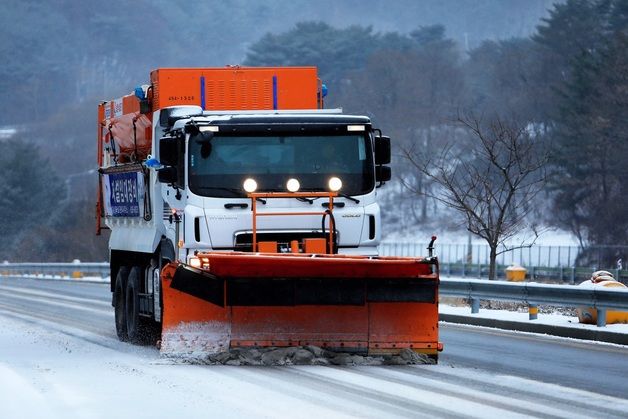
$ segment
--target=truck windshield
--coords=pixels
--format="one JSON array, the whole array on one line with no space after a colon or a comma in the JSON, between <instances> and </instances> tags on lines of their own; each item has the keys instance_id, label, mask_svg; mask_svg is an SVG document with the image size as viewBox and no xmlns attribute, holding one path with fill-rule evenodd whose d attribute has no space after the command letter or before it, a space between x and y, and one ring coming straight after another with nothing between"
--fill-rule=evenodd
<instances>
[{"instance_id":1,"label":"truck windshield","mask_svg":"<svg viewBox=\"0 0 628 419\"><path fill-rule=\"evenodd\" d=\"M209 144L200 144L192 137L189 142L189 185L192 192L198 195L214 197L233 197L246 195L242 187L244 179L251 178L256 180L259 192L270 191L286 191L286 183L289 178L296 178L300 183L302 191L326 191L329 177L338 176L344 182L341 192L350 195L361 195L369 192L375 187L373 157L369 137L363 134L349 135L307 135L255 136L229 135L220 134L213 137Z\"/></svg>"}]
</instances>

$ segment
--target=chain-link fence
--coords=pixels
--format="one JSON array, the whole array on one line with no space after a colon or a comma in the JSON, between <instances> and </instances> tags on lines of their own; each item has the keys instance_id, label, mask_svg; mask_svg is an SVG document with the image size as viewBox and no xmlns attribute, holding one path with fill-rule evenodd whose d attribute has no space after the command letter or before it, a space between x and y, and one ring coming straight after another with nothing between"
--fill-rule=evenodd
<instances>
[{"instance_id":1,"label":"chain-link fence","mask_svg":"<svg viewBox=\"0 0 628 419\"><path fill-rule=\"evenodd\" d=\"M626 261L628 257L628 245L591 246L584 249L578 246L556 246L536 245L529 247L523 247L503 252L497 256L497 263L501 265L509 265L518 264L524 266L532 266L554 268L578 268L621 269L627 265ZM482 265L488 265L490 252L488 245L476 244L446 244L435 242L435 253L442 263ZM379 250L381 255L408 256L426 256L427 241L425 242L384 242L380 244ZM500 247L498 251L505 250Z\"/></svg>"},{"instance_id":2,"label":"chain-link fence","mask_svg":"<svg viewBox=\"0 0 628 419\"><path fill-rule=\"evenodd\" d=\"M621 282L628 283L628 267L626 263L628 256L628 246L594 246L584 249L577 246L548 246L538 245L515 249L501 253L497 258L496 274L498 279L505 278L505 268L511 265L521 265L527 269L526 278L530 280L536 280L559 283L579 283L590 278L592 272L601 269L610 271ZM469 244L444 244L436 242L434 254L438 256L442 275L449 276L488 278L490 251L488 245ZM379 248L380 254L386 256L427 256L427 240L425 243L415 242L382 242Z\"/></svg>"}]
</instances>

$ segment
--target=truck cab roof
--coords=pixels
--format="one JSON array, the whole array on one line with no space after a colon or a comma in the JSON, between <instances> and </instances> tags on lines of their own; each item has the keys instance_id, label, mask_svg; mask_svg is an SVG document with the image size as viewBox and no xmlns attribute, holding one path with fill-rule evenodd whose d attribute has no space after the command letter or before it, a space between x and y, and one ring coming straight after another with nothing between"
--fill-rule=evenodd
<instances>
[{"instance_id":1,"label":"truck cab roof","mask_svg":"<svg viewBox=\"0 0 628 419\"><path fill-rule=\"evenodd\" d=\"M228 111L222 112L206 111L199 115L182 117L174 122L173 130L184 129L186 125L209 126L216 126L219 131L239 132L258 131L263 127L271 131L311 131L335 130L352 125L365 127L360 131L370 131L371 121L367 116L341 114L342 110L304 110L302 111Z\"/></svg>"}]
</instances>

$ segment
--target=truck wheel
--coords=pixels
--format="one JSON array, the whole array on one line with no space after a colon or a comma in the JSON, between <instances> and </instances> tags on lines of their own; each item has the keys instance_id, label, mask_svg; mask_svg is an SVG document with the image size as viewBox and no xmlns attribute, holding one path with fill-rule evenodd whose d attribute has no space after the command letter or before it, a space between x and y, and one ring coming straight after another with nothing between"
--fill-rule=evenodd
<instances>
[{"instance_id":1,"label":"truck wheel","mask_svg":"<svg viewBox=\"0 0 628 419\"><path fill-rule=\"evenodd\" d=\"M133 343L141 343L143 335L142 324L139 314L139 290L141 269L136 266L131 268L128 278L126 288L125 308L126 318L126 327L129 341Z\"/></svg>"},{"instance_id":2,"label":"truck wheel","mask_svg":"<svg viewBox=\"0 0 628 419\"><path fill-rule=\"evenodd\" d=\"M126 284L129 272L128 267L119 267L118 273L116 277L114 289L114 298L115 310L114 308L116 331L119 341L128 341L125 306L125 298Z\"/></svg>"},{"instance_id":3,"label":"truck wheel","mask_svg":"<svg viewBox=\"0 0 628 419\"><path fill-rule=\"evenodd\" d=\"M125 308L126 325L128 340L135 344L155 344L159 338L160 334L160 324L155 322L149 318L140 316L139 311L140 299L139 295L140 291L140 284L142 280L143 270L141 267L133 266L129 273L126 287Z\"/></svg>"}]
</instances>

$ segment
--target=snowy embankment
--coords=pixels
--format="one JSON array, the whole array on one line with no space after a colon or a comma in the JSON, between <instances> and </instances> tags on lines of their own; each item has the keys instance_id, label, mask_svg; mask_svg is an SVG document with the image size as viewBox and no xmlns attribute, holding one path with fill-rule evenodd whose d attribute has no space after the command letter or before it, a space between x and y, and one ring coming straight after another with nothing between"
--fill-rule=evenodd
<instances>
[{"instance_id":1,"label":"snowy embankment","mask_svg":"<svg viewBox=\"0 0 628 419\"><path fill-rule=\"evenodd\" d=\"M51 280L61 281L76 282L99 283L110 283L110 277L90 276L73 277L67 276L57 275L35 274L33 275L19 275L20 278L36 279Z\"/></svg>"},{"instance_id":2,"label":"snowy embankment","mask_svg":"<svg viewBox=\"0 0 628 419\"><path fill-rule=\"evenodd\" d=\"M460 244L467 244L470 240L473 245L479 244L483 245L487 244L485 240L470 233L464 229L451 230L439 225L437 228L423 228L416 226L396 231L386 234L383 240L389 242L409 242L416 241L428 243L430 237L434 235L438 236L437 245ZM580 243L572 233L552 227L541 227L537 238L534 231L527 230L523 230L508 240L506 244L515 246L526 243L533 243L537 246L578 246Z\"/></svg>"},{"instance_id":3,"label":"snowy embankment","mask_svg":"<svg viewBox=\"0 0 628 419\"><path fill-rule=\"evenodd\" d=\"M441 304L439 306L439 313L445 314L460 315L477 318L501 320L525 323L530 322L552 326L568 327L573 329L602 330L614 333L628 334L628 324L608 324L602 328L598 328L596 325L579 323L578 317L566 315L558 312L553 314L539 313L537 320L529 320L529 315L527 311L516 311L489 309L481 309L477 314L471 314L471 309L467 306L456 306Z\"/></svg>"}]
</instances>

